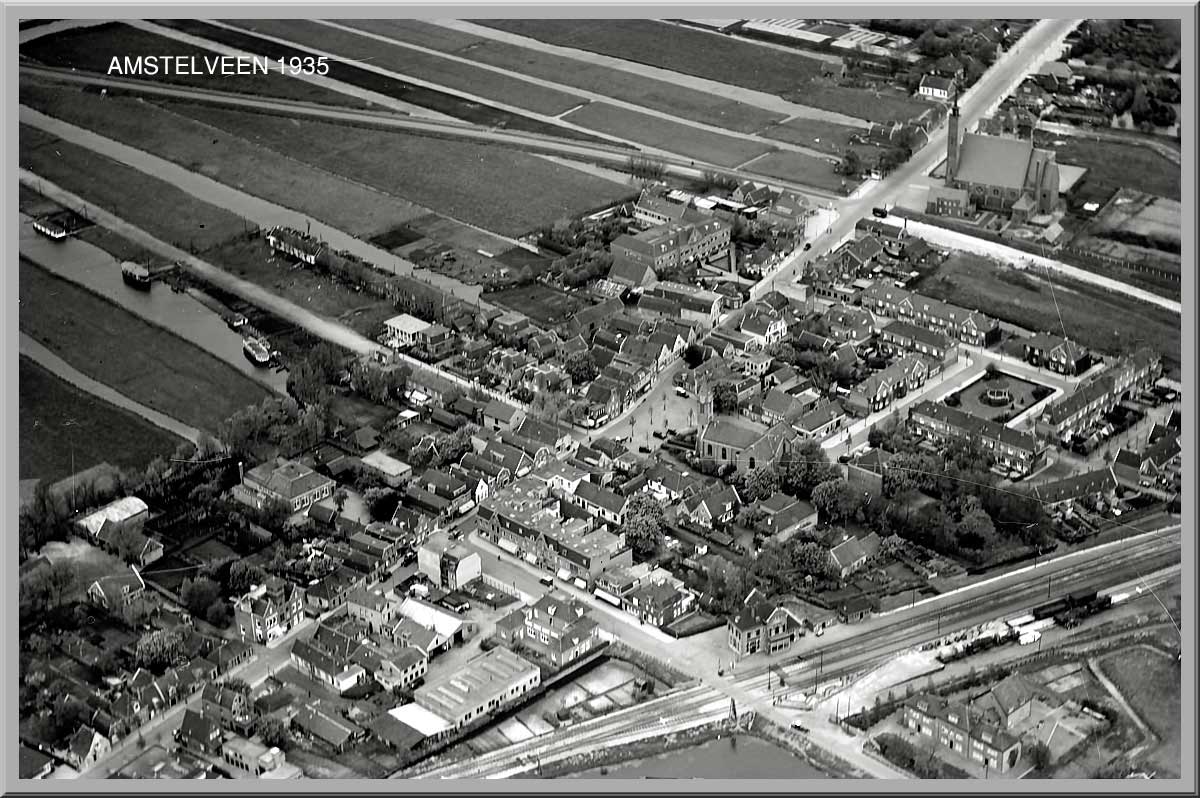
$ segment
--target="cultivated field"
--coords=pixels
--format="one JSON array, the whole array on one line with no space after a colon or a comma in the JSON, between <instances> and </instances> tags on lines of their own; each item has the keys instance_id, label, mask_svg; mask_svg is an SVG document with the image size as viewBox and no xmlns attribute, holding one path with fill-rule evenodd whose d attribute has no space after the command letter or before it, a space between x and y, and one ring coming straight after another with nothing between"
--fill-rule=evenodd
<instances>
[{"instance_id":1,"label":"cultivated field","mask_svg":"<svg viewBox=\"0 0 1200 798\"><path fill-rule=\"evenodd\" d=\"M680 123L604 103L591 103L567 115L562 119L581 126L687 157L726 167L733 167L773 149L768 145L740 139L699 129Z\"/></svg>"},{"instance_id":2,"label":"cultivated field","mask_svg":"<svg viewBox=\"0 0 1200 798\"><path fill-rule=\"evenodd\" d=\"M1072 245L1125 263L1139 264L1173 275L1179 275L1181 263L1181 207L1178 201L1154 196L1128 188L1120 190L1109 205L1085 230L1085 234L1072 240ZM1176 282L1166 287L1174 287L1177 297L1180 283Z\"/></svg>"},{"instance_id":3,"label":"cultivated field","mask_svg":"<svg viewBox=\"0 0 1200 798\"><path fill-rule=\"evenodd\" d=\"M1180 667L1174 656L1139 647L1122 651L1102 661L1102 668L1124 697L1161 740L1160 744L1146 754L1160 778L1177 778L1181 771L1181 684Z\"/></svg>"},{"instance_id":4,"label":"cultivated field","mask_svg":"<svg viewBox=\"0 0 1200 798\"><path fill-rule=\"evenodd\" d=\"M914 287L919 293L978 310L1029 330L1046 330L1061 334L1064 327L1068 336L1087 347L1103 353L1118 353L1142 345L1151 345L1163 355L1164 371L1177 379L1180 373L1181 353L1180 317L1166 310L1092 286L1054 275L1053 290L1045 277L1002 266L992 261L965 253L955 253L945 263Z\"/></svg>"},{"instance_id":5,"label":"cultivated field","mask_svg":"<svg viewBox=\"0 0 1200 798\"><path fill-rule=\"evenodd\" d=\"M340 82L451 116L475 124L583 140L596 140L593 136L480 103L376 73L341 60L334 60L329 63L329 77ZM312 54L303 48L275 43L249 33L218 27L199 20L154 20L160 24L252 53L266 55L273 58L308 57Z\"/></svg>"},{"instance_id":6,"label":"cultivated field","mask_svg":"<svg viewBox=\"0 0 1200 798\"><path fill-rule=\"evenodd\" d=\"M764 129L760 134L764 137L813 149L834 153L839 153L846 145L851 134L861 129L826 121L806 118L795 118Z\"/></svg>"},{"instance_id":7,"label":"cultivated field","mask_svg":"<svg viewBox=\"0 0 1200 798\"><path fill-rule=\"evenodd\" d=\"M168 456L182 440L136 415L101 400L60 379L25 357L20 357L18 377L19 407L19 479L41 479L52 482L104 462L109 462L119 467L142 468L156 456Z\"/></svg>"},{"instance_id":8,"label":"cultivated field","mask_svg":"<svg viewBox=\"0 0 1200 798\"><path fill-rule=\"evenodd\" d=\"M26 83L21 87L20 102L44 113L169 160L185 168L277 204L291 208L357 236L369 237L425 213L425 209L314 167L209 126L153 103L124 97L106 98L70 87ZM175 108L187 108L189 104L179 103Z\"/></svg>"},{"instance_id":9,"label":"cultivated field","mask_svg":"<svg viewBox=\"0 0 1200 798\"><path fill-rule=\"evenodd\" d=\"M589 51L724 83L774 94L781 94L806 84L820 74L821 61L796 53L789 53L742 40L707 33L653 20L635 19L588 20L584 25L575 20L555 19L505 19L501 20L475 20L478 24L556 45Z\"/></svg>"},{"instance_id":10,"label":"cultivated field","mask_svg":"<svg viewBox=\"0 0 1200 798\"><path fill-rule=\"evenodd\" d=\"M81 372L140 403L207 432L215 431L219 423L241 407L261 401L268 394L264 388L197 346L143 320L79 286L52 275L24 258L20 259L20 329L38 340Z\"/></svg>"},{"instance_id":11,"label":"cultivated field","mask_svg":"<svg viewBox=\"0 0 1200 798\"><path fill-rule=\"evenodd\" d=\"M306 120L289 120L283 125L278 118L210 107L170 106L174 109L231 133L322 168L476 226L505 235L516 236L563 217L604 206L630 194L627 187L512 149Z\"/></svg>"},{"instance_id":12,"label":"cultivated field","mask_svg":"<svg viewBox=\"0 0 1200 798\"><path fill-rule=\"evenodd\" d=\"M369 22L345 20L341 24L373 32L390 38L545 80L667 113L680 118L745 133L755 132L784 118L781 114L666 82L651 79L620 70L476 36L418 20L373 20Z\"/></svg>"},{"instance_id":13,"label":"cultivated field","mask_svg":"<svg viewBox=\"0 0 1200 798\"><path fill-rule=\"evenodd\" d=\"M872 121L913 118L930 105L898 94L877 95L874 91L844 88L820 82L821 60L748 41L651 20L625 19L589 20L585 26L570 20L540 19L510 19L502 20L475 20L478 24L560 46L584 50L705 79L782 96L796 103Z\"/></svg>"},{"instance_id":14,"label":"cultivated field","mask_svg":"<svg viewBox=\"0 0 1200 798\"><path fill-rule=\"evenodd\" d=\"M350 60L365 61L371 66L432 83L447 89L466 93L547 116L554 116L585 102L582 98L488 70L390 44L308 20L228 20L229 24L263 35L276 37L300 46L309 46ZM372 30L376 24L373 20L367 29Z\"/></svg>"},{"instance_id":15,"label":"cultivated field","mask_svg":"<svg viewBox=\"0 0 1200 798\"><path fill-rule=\"evenodd\" d=\"M1079 136L1057 136L1052 134L1038 133L1035 139L1037 144L1055 151L1058 162L1087 168L1089 172L1084 179L1114 189L1126 187L1179 201L1181 197L1181 167L1150 149L1130 144L1097 140Z\"/></svg>"},{"instance_id":16,"label":"cultivated field","mask_svg":"<svg viewBox=\"0 0 1200 798\"><path fill-rule=\"evenodd\" d=\"M484 297L487 301L524 314L541 325L557 325L571 317L577 312L590 304L587 300L549 287L539 283L535 283L486 294Z\"/></svg>"},{"instance_id":17,"label":"cultivated field","mask_svg":"<svg viewBox=\"0 0 1200 798\"><path fill-rule=\"evenodd\" d=\"M842 177L834 173L834 165L825 159L796 152L773 152L745 167L750 171L783 180L801 183L818 188L847 194L859 181L844 181Z\"/></svg>"},{"instance_id":18,"label":"cultivated field","mask_svg":"<svg viewBox=\"0 0 1200 798\"><path fill-rule=\"evenodd\" d=\"M247 223L241 217L198 200L165 182L32 127L21 124L19 138L21 166L87 200L96 203L161 240L186 250L202 251L244 232Z\"/></svg>"},{"instance_id":19,"label":"cultivated field","mask_svg":"<svg viewBox=\"0 0 1200 798\"><path fill-rule=\"evenodd\" d=\"M21 55L48 66L61 67L107 74L113 56L122 58L148 55L210 57L218 57L218 53L186 44L120 23L114 22L93 27L81 28L37 38L21 46ZM364 107L364 101L292 77L274 73L267 75L199 75L177 74L150 76L127 76L152 82L326 104Z\"/></svg>"}]
</instances>

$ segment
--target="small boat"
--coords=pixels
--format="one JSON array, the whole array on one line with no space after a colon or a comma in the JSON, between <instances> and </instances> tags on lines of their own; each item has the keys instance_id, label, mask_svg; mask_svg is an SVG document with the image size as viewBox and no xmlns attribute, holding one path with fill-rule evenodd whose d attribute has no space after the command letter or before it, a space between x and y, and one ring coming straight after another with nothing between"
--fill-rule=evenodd
<instances>
[{"instance_id":1,"label":"small boat","mask_svg":"<svg viewBox=\"0 0 1200 798\"><path fill-rule=\"evenodd\" d=\"M128 285L139 290L150 290L152 283L149 270L146 266L130 261L122 262L121 268L123 281Z\"/></svg>"},{"instance_id":2,"label":"small boat","mask_svg":"<svg viewBox=\"0 0 1200 798\"><path fill-rule=\"evenodd\" d=\"M225 317L225 321L230 328L234 330L240 329L248 324L248 318L241 314L230 314Z\"/></svg>"},{"instance_id":3,"label":"small boat","mask_svg":"<svg viewBox=\"0 0 1200 798\"><path fill-rule=\"evenodd\" d=\"M257 366L264 367L268 365L271 361L271 356L269 348L263 340L252 338L245 338L243 341L243 350L247 358Z\"/></svg>"}]
</instances>

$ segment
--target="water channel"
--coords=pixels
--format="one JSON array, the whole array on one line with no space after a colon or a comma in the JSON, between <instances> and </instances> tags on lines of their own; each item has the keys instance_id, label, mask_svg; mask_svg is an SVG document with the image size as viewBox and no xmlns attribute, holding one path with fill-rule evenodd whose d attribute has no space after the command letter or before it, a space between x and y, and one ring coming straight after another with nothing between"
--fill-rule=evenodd
<instances>
[{"instance_id":1,"label":"water channel","mask_svg":"<svg viewBox=\"0 0 1200 798\"><path fill-rule=\"evenodd\" d=\"M826 778L825 774L804 760L781 747L755 737L739 736L712 740L697 746L676 750L652 757L609 766L603 774L599 768L574 774L568 778L636 779L651 778L750 779L758 778L817 779Z\"/></svg>"}]
</instances>

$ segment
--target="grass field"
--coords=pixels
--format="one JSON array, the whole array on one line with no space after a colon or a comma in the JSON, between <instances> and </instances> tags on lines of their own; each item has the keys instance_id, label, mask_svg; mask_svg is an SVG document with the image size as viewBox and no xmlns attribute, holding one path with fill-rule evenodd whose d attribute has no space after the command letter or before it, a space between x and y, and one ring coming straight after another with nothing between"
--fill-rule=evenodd
<instances>
[{"instance_id":1,"label":"grass field","mask_svg":"<svg viewBox=\"0 0 1200 798\"><path fill-rule=\"evenodd\" d=\"M142 263L157 264L164 261L158 254L99 225L92 225L77 233L75 237L104 250L120 261L131 260ZM31 216L64 210L63 206L41 195L22 182L19 186L19 208L22 213Z\"/></svg>"},{"instance_id":2,"label":"grass field","mask_svg":"<svg viewBox=\"0 0 1200 798\"><path fill-rule=\"evenodd\" d=\"M206 258L226 271L263 287L299 306L326 317L340 319L361 333L372 336L378 332L384 320L396 314L390 303L371 294L353 290L312 269L273 255L264 238L257 237L251 240L241 239L228 242L206 253Z\"/></svg>"},{"instance_id":3,"label":"grass field","mask_svg":"<svg viewBox=\"0 0 1200 798\"><path fill-rule=\"evenodd\" d=\"M846 145L851 134L861 129L826 121L807 118L797 118L768 127L759 133L764 137L813 149L834 153L840 152Z\"/></svg>"},{"instance_id":4,"label":"grass field","mask_svg":"<svg viewBox=\"0 0 1200 798\"><path fill-rule=\"evenodd\" d=\"M1035 138L1037 144L1055 151L1057 162L1088 168L1089 172L1083 179L1096 182L1113 189L1126 187L1175 200L1181 199L1181 167L1148 148L1129 144L1097 140L1079 136L1061 136L1039 132ZM1054 145L1058 141L1063 141L1061 145Z\"/></svg>"},{"instance_id":5,"label":"grass field","mask_svg":"<svg viewBox=\"0 0 1200 798\"><path fill-rule=\"evenodd\" d=\"M230 20L229 24L260 34L276 37L301 46L310 46L348 59L369 61L370 65L406 76L430 82L444 88L463 92L547 116L554 116L585 102L582 98L488 70L386 43L308 20L289 19L285 20Z\"/></svg>"},{"instance_id":6,"label":"grass field","mask_svg":"<svg viewBox=\"0 0 1200 798\"><path fill-rule=\"evenodd\" d=\"M791 151L771 153L747 166L748 170L771 177L803 184L836 192L849 193L858 183L847 181L843 188L843 177L834 173L834 165L821 158Z\"/></svg>"},{"instance_id":7,"label":"grass field","mask_svg":"<svg viewBox=\"0 0 1200 798\"><path fill-rule=\"evenodd\" d=\"M20 161L21 166L81 197L103 207L161 240L186 250L202 251L242 233L248 224L242 217L201 201L163 181L29 126L21 125L19 137Z\"/></svg>"},{"instance_id":8,"label":"grass field","mask_svg":"<svg viewBox=\"0 0 1200 798\"><path fill-rule=\"evenodd\" d=\"M423 208L303 163L156 105L131 98L114 97L106 98L67 87L23 84L20 96L21 102L42 112L158 156L192 171L285 207L289 207L357 236L367 238L427 212Z\"/></svg>"},{"instance_id":9,"label":"grass field","mask_svg":"<svg viewBox=\"0 0 1200 798\"><path fill-rule=\"evenodd\" d=\"M645 19L620 19L588 20L584 25L575 20L555 19L505 19L501 20L473 20L479 24L556 45L585 50L728 84L780 95L806 83L820 74L821 61L796 53L789 53L745 41Z\"/></svg>"},{"instance_id":10,"label":"grass field","mask_svg":"<svg viewBox=\"0 0 1200 798\"><path fill-rule=\"evenodd\" d=\"M487 127L497 127L582 140L596 140L593 136L480 103L469 101L446 93L382 75L340 60L329 62L329 77L340 82ZM249 33L218 27L196 19L159 19L156 23L252 53L266 55L274 58L311 57L311 53L301 48L275 43Z\"/></svg>"},{"instance_id":11,"label":"grass field","mask_svg":"<svg viewBox=\"0 0 1200 798\"><path fill-rule=\"evenodd\" d=\"M1181 362L1181 317L1166 310L1089 285L1072 281L1056 275L1052 286L1042 277L1019 271L967 253L956 253L915 287L919 293L978 310L1029 330L1046 330L1061 334L1064 327L1068 336L1087 347L1103 353L1119 353L1143 344L1153 346L1163 355L1164 371L1178 379Z\"/></svg>"},{"instance_id":12,"label":"grass field","mask_svg":"<svg viewBox=\"0 0 1200 798\"><path fill-rule=\"evenodd\" d=\"M169 456L182 440L136 415L101 400L58 378L29 359L20 356L18 377L19 409L19 478L24 479L42 479L52 482L104 462L109 462L119 467L141 468L156 456Z\"/></svg>"},{"instance_id":13,"label":"grass field","mask_svg":"<svg viewBox=\"0 0 1200 798\"><path fill-rule=\"evenodd\" d=\"M115 22L96 26L70 30L37 38L19 47L22 55L48 66L65 67L106 74L113 56L123 58L150 55L174 56L215 57L220 54L138 29L123 23ZM152 82L326 104L362 107L366 105L362 100L288 76L273 73L268 75L246 75L174 74L140 78Z\"/></svg>"},{"instance_id":14,"label":"grass field","mask_svg":"<svg viewBox=\"0 0 1200 798\"><path fill-rule=\"evenodd\" d=\"M746 133L754 132L783 119L782 115L749 105L666 82L651 79L616 69L475 36L417 20L373 20L369 22L346 20L343 24L437 51L579 89L667 113L680 118Z\"/></svg>"},{"instance_id":15,"label":"grass field","mask_svg":"<svg viewBox=\"0 0 1200 798\"><path fill-rule=\"evenodd\" d=\"M590 304L587 300L549 287L539 283L534 283L484 295L487 301L524 314L540 324L547 325L559 324Z\"/></svg>"},{"instance_id":16,"label":"grass field","mask_svg":"<svg viewBox=\"0 0 1200 798\"><path fill-rule=\"evenodd\" d=\"M601 207L630 194L628 187L511 149L305 120L288 120L210 107L172 107L197 119L295 158L424 206L436 212L503 235L517 236L566 216Z\"/></svg>"},{"instance_id":17,"label":"grass field","mask_svg":"<svg viewBox=\"0 0 1200 798\"><path fill-rule=\"evenodd\" d=\"M591 103L563 117L565 121L690 158L727 167L733 167L772 149L769 145L740 139L696 128L680 123L604 103Z\"/></svg>"},{"instance_id":18,"label":"grass field","mask_svg":"<svg viewBox=\"0 0 1200 798\"><path fill-rule=\"evenodd\" d=\"M848 88L825 84L811 84L783 95L790 101L812 107L844 114L848 116L873 122L907 121L919 116L934 105L897 92L880 93L865 89Z\"/></svg>"},{"instance_id":19,"label":"grass field","mask_svg":"<svg viewBox=\"0 0 1200 798\"><path fill-rule=\"evenodd\" d=\"M1133 648L1122 651L1103 660L1102 667L1105 673L1117 686L1124 697L1161 740L1160 744L1146 755L1158 770L1158 778L1177 778L1181 772L1181 685L1180 666L1173 656L1158 654L1144 648Z\"/></svg>"},{"instance_id":20,"label":"grass field","mask_svg":"<svg viewBox=\"0 0 1200 798\"><path fill-rule=\"evenodd\" d=\"M241 407L261 401L268 393L263 387L198 347L123 310L95 294L50 274L24 258L20 259L20 329L38 340L81 372L140 403L200 429L213 432L219 423Z\"/></svg>"}]
</instances>

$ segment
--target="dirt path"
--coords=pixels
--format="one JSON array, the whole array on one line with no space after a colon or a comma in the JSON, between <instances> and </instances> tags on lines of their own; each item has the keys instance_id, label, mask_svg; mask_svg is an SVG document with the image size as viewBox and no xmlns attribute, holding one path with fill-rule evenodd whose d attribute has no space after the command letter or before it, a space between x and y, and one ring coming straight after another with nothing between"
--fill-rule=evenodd
<instances>
[{"instance_id":1,"label":"dirt path","mask_svg":"<svg viewBox=\"0 0 1200 798\"><path fill-rule=\"evenodd\" d=\"M775 95L619 59L587 51L553 45L529 38L459 20L434 19L426 21L460 32L598 65L704 92L714 96L745 103L789 116L823 120L829 122L861 128L870 126L865 120L790 102Z\"/></svg>"},{"instance_id":2,"label":"dirt path","mask_svg":"<svg viewBox=\"0 0 1200 798\"><path fill-rule=\"evenodd\" d=\"M1089 668L1093 674L1136 725L1143 737L1143 742L1133 749L1126 753L1126 757L1132 760L1144 751L1158 743L1158 738L1148 725L1127 701L1118 688L1105 674L1099 660L1089 657L1088 662Z\"/></svg>"},{"instance_id":3,"label":"dirt path","mask_svg":"<svg viewBox=\"0 0 1200 798\"><path fill-rule=\"evenodd\" d=\"M138 415L156 426L196 444L200 441L201 431L131 399L112 388L81 373L52 351L22 331L19 341L19 354L29 358L58 377L106 402Z\"/></svg>"}]
</instances>

